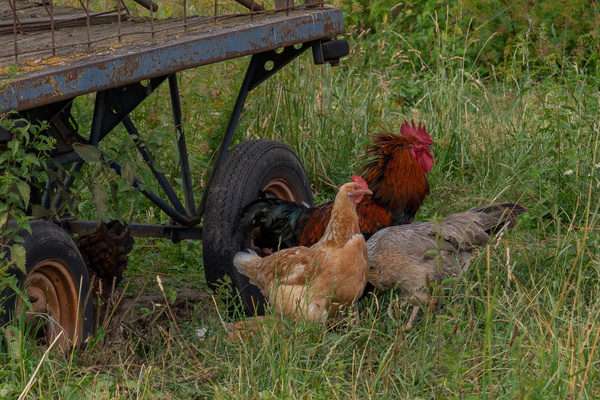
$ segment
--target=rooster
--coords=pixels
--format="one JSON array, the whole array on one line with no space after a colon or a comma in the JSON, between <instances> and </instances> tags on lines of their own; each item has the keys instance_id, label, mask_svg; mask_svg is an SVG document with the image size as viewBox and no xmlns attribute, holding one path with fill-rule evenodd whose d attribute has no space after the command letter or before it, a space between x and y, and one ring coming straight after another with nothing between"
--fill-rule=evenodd
<instances>
[{"instance_id":1,"label":"rooster","mask_svg":"<svg viewBox=\"0 0 600 400\"><path fill-rule=\"evenodd\" d=\"M372 194L363 178L352 176L353 182L344 184L339 190L331 209L331 217L321 239L311 247L302 246L283 249L264 258L259 257L254 251L237 253L232 262L240 273L246 275L251 283L257 286L278 315L321 324L336 316L339 308L350 305L362 294L366 284L369 268L365 240L359 229L358 216L356 212L356 204L360 203L364 196Z\"/></svg>"},{"instance_id":2,"label":"rooster","mask_svg":"<svg viewBox=\"0 0 600 400\"><path fill-rule=\"evenodd\" d=\"M413 310L406 327L412 326L421 306L427 302L427 287L429 282L441 283L446 278L459 278L468 268L470 260L475 256L474 251L477 247L486 245L490 239L490 235L505 227L509 229L516 225L516 217L526 212L525 208L519 205L510 203L491 204L448 216L439 222L417 222L406 225L388 227L377 232L366 242L370 264L369 283L378 289L398 288L413 304Z\"/></svg>"},{"instance_id":3,"label":"rooster","mask_svg":"<svg viewBox=\"0 0 600 400\"><path fill-rule=\"evenodd\" d=\"M423 125L405 122L400 127L401 135L386 132L375 134L363 157L365 161L359 172L364 178L374 195L366 197L359 205L357 210L360 230L366 237L387 226L405 224L411 222L424 199L429 193L429 185L425 175L433 166L434 160L428 149L433 141ZM303 246L311 246L321 238L330 218L333 202L329 202L316 207L272 197L257 200L249 204L243 210L237 227L241 232L242 246L246 245L249 233L253 233L253 247L263 249L276 249L280 247Z\"/></svg>"}]
</instances>

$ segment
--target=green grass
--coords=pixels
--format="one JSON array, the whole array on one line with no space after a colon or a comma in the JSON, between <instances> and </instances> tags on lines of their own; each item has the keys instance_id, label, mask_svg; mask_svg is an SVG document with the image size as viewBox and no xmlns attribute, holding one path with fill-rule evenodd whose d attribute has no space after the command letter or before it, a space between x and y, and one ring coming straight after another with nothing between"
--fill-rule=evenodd
<instances>
[{"instance_id":1,"label":"green grass","mask_svg":"<svg viewBox=\"0 0 600 400\"><path fill-rule=\"evenodd\" d=\"M219 294L194 302L181 296L181 288L205 289L200 244L139 241L130 261L126 296L133 298L142 290L156 296L140 305L138 313L120 323L106 324L87 351L64 359L35 346L17 328L12 345L0 354L0 398L17 398L32 381L26 398L236 398L276 399L301 398L598 398L600 394L600 227L599 219L600 165L599 73L564 61L558 71L554 65L538 66L534 76L504 80L494 75L478 75L477 66L444 53L446 36L440 31L435 45L444 56L431 65L413 56L398 35L352 38L351 55L337 68L314 66L306 54L252 92L233 142L268 137L288 144L299 155L309 175L317 202L331 200L337 187L356 171L368 133L384 130L396 131L404 119L422 121L434 139L436 164L428 176L432 192L417 216L424 221L493 201L518 201L529 209L518 225L483 249L464 278L438 294L440 310L428 310L410 331L403 330L410 308L397 292L381 293L363 302L358 325L349 320L331 333L321 328L267 317L264 329L246 341L231 340L226 324L227 303ZM246 58L182 73L180 79L195 180L200 183L205 177L243 75ZM134 114L145 139L168 160L174 158L172 127L162 125L170 119L165 87ZM144 223L162 215L136 196L122 202L123 216ZM93 206L83 186L79 211L94 218ZM80 102L78 110L90 116L88 103ZM161 275L164 291L156 284L156 275ZM168 172L176 176L176 167L169 163Z\"/></svg>"}]
</instances>

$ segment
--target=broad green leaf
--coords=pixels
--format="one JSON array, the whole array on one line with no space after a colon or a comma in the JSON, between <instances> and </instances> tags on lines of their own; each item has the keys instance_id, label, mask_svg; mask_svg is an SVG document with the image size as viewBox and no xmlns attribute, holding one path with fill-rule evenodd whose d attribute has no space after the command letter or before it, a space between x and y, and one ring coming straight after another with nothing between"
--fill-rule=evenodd
<instances>
[{"instance_id":1,"label":"broad green leaf","mask_svg":"<svg viewBox=\"0 0 600 400\"><path fill-rule=\"evenodd\" d=\"M25 207L28 207L29 202L30 198L30 189L29 185L25 182L21 180L20 180L16 182L17 189L22 199Z\"/></svg>"},{"instance_id":2,"label":"broad green leaf","mask_svg":"<svg viewBox=\"0 0 600 400\"><path fill-rule=\"evenodd\" d=\"M152 165L157 172L161 173L165 173L165 171L161 164L159 164L156 162L152 163Z\"/></svg>"},{"instance_id":3,"label":"broad green leaf","mask_svg":"<svg viewBox=\"0 0 600 400\"><path fill-rule=\"evenodd\" d=\"M25 249L22 245L18 244L13 244L10 249L11 253L11 259L14 263L16 267L26 273L26 253Z\"/></svg>"},{"instance_id":4,"label":"broad green leaf","mask_svg":"<svg viewBox=\"0 0 600 400\"><path fill-rule=\"evenodd\" d=\"M20 229L24 229L26 231L30 234L32 233L30 224L24 220L20 220L22 221L19 221L18 225ZM29 217L28 219L30 219Z\"/></svg>"},{"instance_id":5,"label":"broad green leaf","mask_svg":"<svg viewBox=\"0 0 600 400\"><path fill-rule=\"evenodd\" d=\"M135 179L135 167L133 163L126 161L125 160L122 167L121 174L123 178L127 184L132 185Z\"/></svg>"},{"instance_id":6,"label":"broad green leaf","mask_svg":"<svg viewBox=\"0 0 600 400\"><path fill-rule=\"evenodd\" d=\"M12 236L11 240L16 243L24 243L24 239L19 235L15 235L13 236Z\"/></svg>"},{"instance_id":7,"label":"broad green leaf","mask_svg":"<svg viewBox=\"0 0 600 400\"><path fill-rule=\"evenodd\" d=\"M10 153L8 152L2 152L0 155L0 164L4 163L5 162L10 159Z\"/></svg>"},{"instance_id":8,"label":"broad green leaf","mask_svg":"<svg viewBox=\"0 0 600 400\"><path fill-rule=\"evenodd\" d=\"M43 218L47 218L52 216L52 212L44 207L43 207L39 205L34 205L32 211L32 215L37 219Z\"/></svg>"},{"instance_id":9,"label":"broad green leaf","mask_svg":"<svg viewBox=\"0 0 600 400\"><path fill-rule=\"evenodd\" d=\"M100 186L95 186L93 189L93 194L94 202L96 207L96 211L98 219L101 220L105 213L107 208L108 195L104 188Z\"/></svg>"},{"instance_id":10,"label":"broad green leaf","mask_svg":"<svg viewBox=\"0 0 600 400\"><path fill-rule=\"evenodd\" d=\"M100 162L101 158L101 154L98 148L90 145L74 144L73 147L77 153L85 162L90 163L96 163Z\"/></svg>"},{"instance_id":11,"label":"broad green leaf","mask_svg":"<svg viewBox=\"0 0 600 400\"><path fill-rule=\"evenodd\" d=\"M10 155L14 157L20 147L20 144L18 140L12 140L7 143L7 146L11 151Z\"/></svg>"},{"instance_id":12,"label":"broad green leaf","mask_svg":"<svg viewBox=\"0 0 600 400\"><path fill-rule=\"evenodd\" d=\"M28 162L37 166L40 166L41 164L40 160L36 155L29 153L25 155L25 158Z\"/></svg>"},{"instance_id":13,"label":"broad green leaf","mask_svg":"<svg viewBox=\"0 0 600 400\"><path fill-rule=\"evenodd\" d=\"M8 212L4 211L0 211L0 228L3 227L6 222L8 218Z\"/></svg>"}]
</instances>

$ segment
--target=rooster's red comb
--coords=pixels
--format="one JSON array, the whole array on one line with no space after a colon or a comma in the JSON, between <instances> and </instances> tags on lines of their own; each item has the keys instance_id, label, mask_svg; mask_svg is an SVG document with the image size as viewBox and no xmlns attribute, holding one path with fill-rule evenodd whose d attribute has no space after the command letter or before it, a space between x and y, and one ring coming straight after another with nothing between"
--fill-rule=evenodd
<instances>
[{"instance_id":1,"label":"rooster's red comb","mask_svg":"<svg viewBox=\"0 0 600 400\"><path fill-rule=\"evenodd\" d=\"M352 181L360 184L362 188L367 189L368 189L368 185L366 181L361 177L357 175L352 175L351 179Z\"/></svg>"},{"instance_id":2,"label":"rooster's red comb","mask_svg":"<svg viewBox=\"0 0 600 400\"><path fill-rule=\"evenodd\" d=\"M431 137L427 131L424 125L419 122L417 126L414 121L413 119L410 124L407 120L402 124L400 129L402 136L413 136L417 137L422 144L427 146L432 144L433 142Z\"/></svg>"}]
</instances>

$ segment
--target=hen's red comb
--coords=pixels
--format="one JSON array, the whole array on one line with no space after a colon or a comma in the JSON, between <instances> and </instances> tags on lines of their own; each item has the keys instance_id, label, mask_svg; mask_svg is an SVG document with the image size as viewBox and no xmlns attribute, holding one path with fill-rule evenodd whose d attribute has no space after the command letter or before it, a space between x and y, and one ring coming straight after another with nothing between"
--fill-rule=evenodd
<instances>
[{"instance_id":1,"label":"hen's red comb","mask_svg":"<svg viewBox=\"0 0 600 400\"><path fill-rule=\"evenodd\" d=\"M367 189L368 189L368 185L366 181L361 177L357 175L352 175L351 179L352 181L360 184L362 188Z\"/></svg>"},{"instance_id":2,"label":"hen's red comb","mask_svg":"<svg viewBox=\"0 0 600 400\"><path fill-rule=\"evenodd\" d=\"M433 143L432 139L429 134L426 130L425 126L420 123L416 125L413 119L410 124L407 120L402 124L400 129L402 136L413 136L417 137L422 144L426 145L430 145Z\"/></svg>"}]
</instances>

